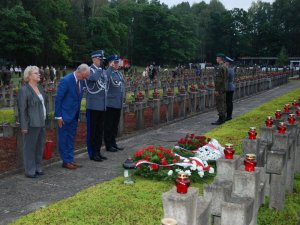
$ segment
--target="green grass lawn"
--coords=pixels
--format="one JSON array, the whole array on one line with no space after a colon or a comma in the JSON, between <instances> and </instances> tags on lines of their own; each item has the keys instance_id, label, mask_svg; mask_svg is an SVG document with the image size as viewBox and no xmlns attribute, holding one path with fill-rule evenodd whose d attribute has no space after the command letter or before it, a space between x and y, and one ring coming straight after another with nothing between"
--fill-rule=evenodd
<instances>
[{"instance_id":1,"label":"green grass lawn","mask_svg":"<svg viewBox=\"0 0 300 225\"><path fill-rule=\"evenodd\" d=\"M50 205L47 207L22 217L12 224L88 224L111 225L153 225L160 224L160 221L163 216L162 199L161 197L162 193L168 191L174 184L170 182L147 180L136 176L136 182L133 186L122 185L122 177L118 177L110 181L93 186L78 193L74 196ZM290 103L299 97L300 89L296 89L257 108L207 133L206 136L217 138L223 144L229 142L234 144L239 153L241 152L241 141L245 137L250 126L254 126L258 127L264 124L267 115L272 115L277 108L282 108L284 103ZM295 177L294 193L290 194L286 194L286 202L284 210L278 211L268 209L267 203L259 209L258 225L296 225L298 220L298 214L300 211L300 174L298 173ZM212 178L206 178L200 183L193 183L192 186L200 188L200 195L203 190L203 184L212 182Z\"/></svg>"},{"instance_id":2,"label":"green grass lawn","mask_svg":"<svg viewBox=\"0 0 300 225\"><path fill-rule=\"evenodd\" d=\"M237 155L241 153L242 139L246 137L250 127L256 127L257 129L258 137L260 132L259 128L264 125L267 116L271 116L275 119L275 111L278 109L283 110L284 104L291 104L294 99L298 99L300 96L300 89L296 89L282 96L276 98L271 101L261 105L255 109L232 120L227 122L224 124L212 130L206 134L209 137L213 137L217 139L221 144L230 143L234 144Z\"/></svg>"}]
</instances>

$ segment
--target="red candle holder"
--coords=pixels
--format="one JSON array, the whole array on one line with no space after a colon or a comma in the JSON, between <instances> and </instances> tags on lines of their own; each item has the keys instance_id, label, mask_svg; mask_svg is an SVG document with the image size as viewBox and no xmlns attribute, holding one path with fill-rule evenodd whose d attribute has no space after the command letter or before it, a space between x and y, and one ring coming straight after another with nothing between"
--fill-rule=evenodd
<instances>
[{"instance_id":1,"label":"red candle holder","mask_svg":"<svg viewBox=\"0 0 300 225\"><path fill-rule=\"evenodd\" d=\"M281 119L282 116L281 111L282 110L276 110L275 114L275 118L278 120Z\"/></svg>"},{"instance_id":2,"label":"red candle holder","mask_svg":"<svg viewBox=\"0 0 300 225\"><path fill-rule=\"evenodd\" d=\"M296 121L295 114L289 114L288 119L288 123L291 124L295 124Z\"/></svg>"},{"instance_id":3,"label":"red candle holder","mask_svg":"<svg viewBox=\"0 0 300 225\"><path fill-rule=\"evenodd\" d=\"M250 127L250 130L248 132L248 138L251 139L256 139L257 134L256 129L255 127Z\"/></svg>"},{"instance_id":4,"label":"red candle holder","mask_svg":"<svg viewBox=\"0 0 300 225\"><path fill-rule=\"evenodd\" d=\"M293 107L296 108L297 108L298 105L297 100L294 100L292 104Z\"/></svg>"},{"instance_id":5,"label":"red candle holder","mask_svg":"<svg viewBox=\"0 0 300 225\"><path fill-rule=\"evenodd\" d=\"M300 116L300 107L298 107L296 111L296 115L299 116Z\"/></svg>"},{"instance_id":6,"label":"red candle holder","mask_svg":"<svg viewBox=\"0 0 300 225\"><path fill-rule=\"evenodd\" d=\"M246 154L245 160L244 161L245 171L251 172L255 171L255 167L257 164L256 159L256 155L254 154Z\"/></svg>"},{"instance_id":7,"label":"red candle holder","mask_svg":"<svg viewBox=\"0 0 300 225\"><path fill-rule=\"evenodd\" d=\"M233 144L225 144L224 155L225 155L225 159L233 159L233 154L234 156L235 150L233 148Z\"/></svg>"},{"instance_id":8,"label":"red candle holder","mask_svg":"<svg viewBox=\"0 0 300 225\"><path fill-rule=\"evenodd\" d=\"M278 127L278 133L283 134L285 134L287 128L284 122L281 122L279 123L277 129Z\"/></svg>"},{"instance_id":9,"label":"red candle holder","mask_svg":"<svg viewBox=\"0 0 300 225\"><path fill-rule=\"evenodd\" d=\"M177 192L181 194L186 194L188 190L188 186L189 187L191 182L186 173L182 172L179 172L177 176L177 178L175 182L177 188Z\"/></svg>"},{"instance_id":10,"label":"red candle holder","mask_svg":"<svg viewBox=\"0 0 300 225\"><path fill-rule=\"evenodd\" d=\"M290 112L290 105L289 104L285 104L284 108L284 112L288 112L286 113Z\"/></svg>"},{"instance_id":11,"label":"red candle holder","mask_svg":"<svg viewBox=\"0 0 300 225\"><path fill-rule=\"evenodd\" d=\"M265 122L267 128L268 127L272 127L273 125L273 120L271 116L268 116Z\"/></svg>"}]
</instances>

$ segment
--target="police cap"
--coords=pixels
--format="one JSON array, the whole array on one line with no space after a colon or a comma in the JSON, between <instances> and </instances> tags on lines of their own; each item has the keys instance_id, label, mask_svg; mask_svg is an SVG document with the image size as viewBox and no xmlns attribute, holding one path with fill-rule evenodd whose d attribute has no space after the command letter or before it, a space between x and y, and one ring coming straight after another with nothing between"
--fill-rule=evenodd
<instances>
[{"instance_id":1,"label":"police cap","mask_svg":"<svg viewBox=\"0 0 300 225\"><path fill-rule=\"evenodd\" d=\"M227 56L225 57L225 61L230 63L233 62L234 62L234 60Z\"/></svg>"},{"instance_id":2,"label":"police cap","mask_svg":"<svg viewBox=\"0 0 300 225\"><path fill-rule=\"evenodd\" d=\"M91 58L96 58L105 59L104 54L104 50L98 50L91 53Z\"/></svg>"},{"instance_id":3,"label":"police cap","mask_svg":"<svg viewBox=\"0 0 300 225\"><path fill-rule=\"evenodd\" d=\"M217 53L216 57L220 57L224 59L226 58L225 54L221 53Z\"/></svg>"},{"instance_id":4,"label":"police cap","mask_svg":"<svg viewBox=\"0 0 300 225\"><path fill-rule=\"evenodd\" d=\"M119 61L119 56L117 55L112 55L107 58L107 59L109 62L114 61Z\"/></svg>"}]
</instances>

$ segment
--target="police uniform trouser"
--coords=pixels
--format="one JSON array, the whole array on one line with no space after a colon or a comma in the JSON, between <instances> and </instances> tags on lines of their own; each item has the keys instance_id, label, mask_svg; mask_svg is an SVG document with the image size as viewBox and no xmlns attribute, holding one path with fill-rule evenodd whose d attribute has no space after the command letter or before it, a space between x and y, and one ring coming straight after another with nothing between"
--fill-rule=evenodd
<instances>
[{"instance_id":1,"label":"police uniform trouser","mask_svg":"<svg viewBox=\"0 0 300 225\"><path fill-rule=\"evenodd\" d=\"M219 119L224 121L225 120L226 110L226 92L224 91L220 91L218 96L216 96L216 107L219 115Z\"/></svg>"},{"instance_id":2,"label":"police uniform trouser","mask_svg":"<svg viewBox=\"0 0 300 225\"><path fill-rule=\"evenodd\" d=\"M116 108L107 107L107 109L105 115L104 135L104 137L106 148L112 147L116 146L116 139L118 132L118 125L120 120L121 110Z\"/></svg>"},{"instance_id":3,"label":"police uniform trouser","mask_svg":"<svg viewBox=\"0 0 300 225\"><path fill-rule=\"evenodd\" d=\"M88 109L86 110L87 122L87 144L89 157L96 156L100 153L101 148L104 128L105 111L101 111Z\"/></svg>"},{"instance_id":4,"label":"police uniform trouser","mask_svg":"<svg viewBox=\"0 0 300 225\"><path fill-rule=\"evenodd\" d=\"M233 107L233 97L234 91L227 91L226 94L226 100L227 114L227 118L231 118L232 117Z\"/></svg>"}]
</instances>

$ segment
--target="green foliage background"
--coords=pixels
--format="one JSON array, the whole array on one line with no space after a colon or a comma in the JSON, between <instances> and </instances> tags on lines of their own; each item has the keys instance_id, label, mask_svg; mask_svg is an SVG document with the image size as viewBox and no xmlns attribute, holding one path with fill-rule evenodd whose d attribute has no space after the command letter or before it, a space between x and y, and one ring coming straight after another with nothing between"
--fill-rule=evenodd
<instances>
[{"instance_id":1,"label":"green foliage background","mask_svg":"<svg viewBox=\"0 0 300 225\"><path fill-rule=\"evenodd\" d=\"M145 65L154 61L161 65L174 65L178 63L197 62L214 62L216 52L223 52L234 58L241 56L277 56L285 46L287 56L300 56L300 43L298 39L300 35L300 1L290 0L275 0L273 4L260 1L254 2L248 11L236 8L228 11L219 0L212 0L208 3L202 2L191 5L187 2L180 3L170 8L166 5L157 0L66 0L0 0L0 6L0 58L11 60L23 65L33 64L44 65L65 63L72 65L90 61L90 52L97 49L104 49L107 55L116 53L128 58L135 65Z\"/></svg>"}]
</instances>

